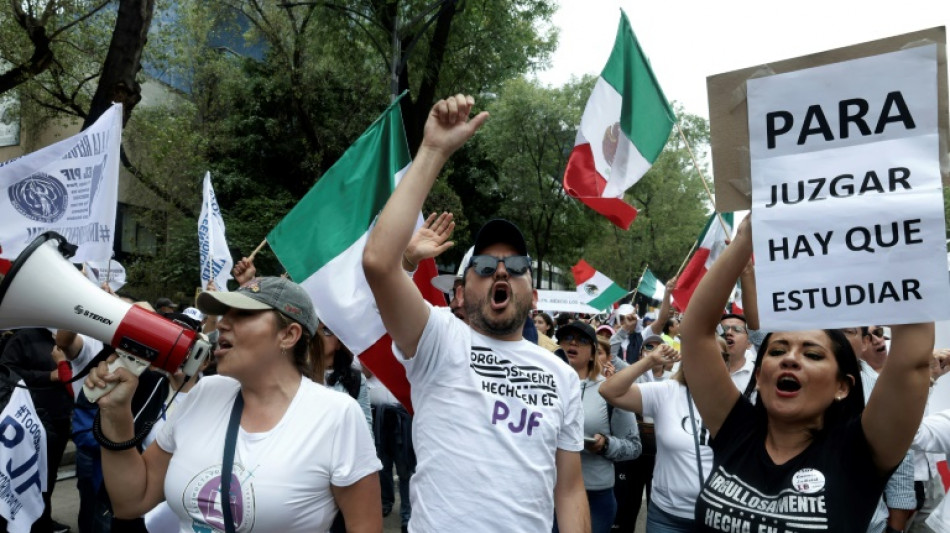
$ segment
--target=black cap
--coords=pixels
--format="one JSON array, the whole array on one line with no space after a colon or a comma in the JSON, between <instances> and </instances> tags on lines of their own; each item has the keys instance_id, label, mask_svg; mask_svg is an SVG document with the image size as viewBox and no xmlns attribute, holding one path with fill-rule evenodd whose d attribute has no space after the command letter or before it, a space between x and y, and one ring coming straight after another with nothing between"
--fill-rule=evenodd
<instances>
[{"instance_id":1,"label":"black cap","mask_svg":"<svg viewBox=\"0 0 950 533\"><path fill-rule=\"evenodd\" d=\"M527 256L528 254L526 242L519 228L514 224L509 221L502 219L494 219L489 221L480 228L474 242L473 251L473 255L480 255L485 248L497 243L503 243L511 245L519 255Z\"/></svg>"},{"instance_id":2,"label":"black cap","mask_svg":"<svg viewBox=\"0 0 950 533\"><path fill-rule=\"evenodd\" d=\"M562 326L557 329L556 336L558 341L560 343L562 335L572 330L574 330L588 337L592 346L597 346L597 340L594 328L586 322L580 321L574 321L569 324Z\"/></svg>"}]
</instances>

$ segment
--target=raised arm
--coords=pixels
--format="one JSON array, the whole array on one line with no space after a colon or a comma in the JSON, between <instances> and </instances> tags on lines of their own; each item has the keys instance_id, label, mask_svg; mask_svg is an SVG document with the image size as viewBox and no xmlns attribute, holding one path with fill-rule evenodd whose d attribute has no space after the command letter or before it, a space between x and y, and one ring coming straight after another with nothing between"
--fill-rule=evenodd
<instances>
[{"instance_id":1,"label":"raised arm","mask_svg":"<svg viewBox=\"0 0 950 533\"><path fill-rule=\"evenodd\" d=\"M422 205L439 173L450 156L472 136L487 118L487 113L483 112L469 120L469 115L475 100L469 96L458 95L438 102L434 105L426 122L423 141L408 171L384 207L368 239L363 256L364 273L375 298L383 322L392 339L406 357L413 357L420 337L428 318L429 310L411 279L405 274L401 265Z\"/></svg>"},{"instance_id":2,"label":"raised arm","mask_svg":"<svg viewBox=\"0 0 950 533\"><path fill-rule=\"evenodd\" d=\"M674 277L666 282L664 296L655 322L649 326L655 334L662 334L666 324L672 316L672 307L671 303L672 297L672 292L676 287L677 278Z\"/></svg>"},{"instance_id":3,"label":"raised arm","mask_svg":"<svg viewBox=\"0 0 950 533\"><path fill-rule=\"evenodd\" d=\"M716 338L716 329L735 282L749 261L752 251L750 215L740 225L736 237L726 248L700 282L692 296L680 327L682 365L690 385L690 390L704 423L714 437L739 397L739 392L734 385L727 369L722 363L721 351Z\"/></svg>"},{"instance_id":4,"label":"raised arm","mask_svg":"<svg viewBox=\"0 0 950 533\"><path fill-rule=\"evenodd\" d=\"M754 330L760 330L757 302L757 296L755 274L753 260L751 257L746 266L743 270L740 276L742 307L743 314L746 320L747 328Z\"/></svg>"},{"instance_id":5,"label":"raised arm","mask_svg":"<svg viewBox=\"0 0 950 533\"><path fill-rule=\"evenodd\" d=\"M651 352L646 352L641 359L611 376L599 387L599 392L607 402L616 407L642 415L642 397L639 387L635 382L637 378L649 371L655 366L669 362L675 362L678 356L675 350L664 343Z\"/></svg>"},{"instance_id":6,"label":"raised arm","mask_svg":"<svg viewBox=\"0 0 950 533\"><path fill-rule=\"evenodd\" d=\"M881 472L888 471L898 465L909 447L920 424L927 399L931 377L930 363L933 356L934 336L934 323L892 325L892 342L889 354L862 416L862 425L876 465Z\"/></svg>"},{"instance_id":7,"label":"raised arm","mask_svg":"<svg viewBox=\"0 0 950 533\"><path fill-rule=\"evenodd\" d=\"M164 500L164 481L171 455L153 442L142 455L135 447L119 451L101 448L103 476L116 518L138 518ZM131 440L135 433L130 401L139 381L135 376L122 367L113 372L109 372L106 361L90 371L85 384L93 388L103 386L107 383L116 383L116 387L98 400L100 431L105 438L115 443L121 443Z\"/></svg>"}]
</instances>

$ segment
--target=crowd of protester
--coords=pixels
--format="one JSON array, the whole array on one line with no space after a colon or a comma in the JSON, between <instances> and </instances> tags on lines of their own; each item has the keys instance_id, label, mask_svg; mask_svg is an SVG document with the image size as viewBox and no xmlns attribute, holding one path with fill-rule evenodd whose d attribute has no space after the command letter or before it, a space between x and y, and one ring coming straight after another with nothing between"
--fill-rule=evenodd
<instances>
[{"instance_id":1,"label":"crowd of protester","mask_svg":"<svg viewBox=\"0 0 950 533\"><path fill-rule=\"evenodd\" d=\"M115 349L83 333L32 328L3 333L0 362L25 380L47 433L48 490L34 531L68 531L52 519L50 497L67 440L75 441L80 532L267 531L382 531L382 518L397 511L404 532L495 531L633 532L645 502L647 532L756 531L950 532L950 499L944 498L935 462L950 451L950 412L929 412L928 392L950 369L950 350L934 350L934 324L874 325L807 331L771 331L757 319L750 225L746 222L697 287L687 309L678 311L671 298L677 279L671 279L657 308L649 312L628 299L611 311L594 315L538 310L527 243L517 227L501 218L485 223L455 274L431 281L446 294L446 308L435 307L423 300L409 275L422 259L436 257L452 246L453 216L433 214L416 230L416 216L447 158L473 135L487 116L468 117L474 101L461 95L441 101L433 108L419 154L372 229L363 257L364 273L411 388L412 406L403 405L320 318L303 288L285 277L258 277L253 261L243 257L232 271L239 288L228 293L208 286L194 301L178 304L165 297L150 304L115 295L210 337L215 353L193 380L151 369L139 376L108 366ZM737 279L743 283L742 315L724 312ZM87 400L80 383L91 388L114 386L96 404Z\"/></svg>"}]
</instances>

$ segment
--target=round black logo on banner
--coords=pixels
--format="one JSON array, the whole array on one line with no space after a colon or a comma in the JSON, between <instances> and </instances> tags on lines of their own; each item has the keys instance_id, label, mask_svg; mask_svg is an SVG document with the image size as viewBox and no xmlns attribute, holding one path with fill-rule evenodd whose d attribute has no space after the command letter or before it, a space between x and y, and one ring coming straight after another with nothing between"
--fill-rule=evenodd
<instances>
[{"instance_id":1,"label":"round black logo on banner","mask_svg":"<svg viewBox=\"0 0 950 533\"><path fill-rule=\"evenodd\" d=\"M53 177L43 173L36 173L15 184L8 189L11 202L18 212L26 217L38 222L49 223L57 221L65 214L68 202L67 190L61 182Z\"/></svg>"}]
</instances>

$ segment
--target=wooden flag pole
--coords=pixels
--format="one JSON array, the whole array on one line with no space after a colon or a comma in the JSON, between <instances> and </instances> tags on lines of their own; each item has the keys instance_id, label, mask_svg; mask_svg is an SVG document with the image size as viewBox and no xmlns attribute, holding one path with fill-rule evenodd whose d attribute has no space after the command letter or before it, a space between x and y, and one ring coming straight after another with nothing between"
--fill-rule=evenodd
<instances>
[{"instance_id":1,"label":"wooden flag pole","mask_svg":"<svg viewBox=\"0 0 950 533\"><path fill-rule=\"evenodd\" d=\"M632 294L631 302L632 301L634 301L638 292L640 282L641 283L646 271L648 268L648 263L646 263L644 269L642 272L640 277L639 277L637 285L634 290L627 294Z\"/></svg>"},{"instance_id":2,"label":"wooden flag pole","mask_svg":"<svg viewBox=\"0 0 950 533\"><path fill-rule=\"evenodd\" d=\"M691 158L694 167L700 176L702 183L711 203L715 208L715 199L708 184L707 180L702 172L687 140L682 130L679 126L678 122L675 122L676 128ZM727 238L731 238L731 232L723 219L721 214L717 210L716 214ZM680 275L678 271L677 276Z\"/></svg>"},{"instance_id":3,"label":"wooden flag pole","mask_svg":"<svg viewBox=\"0 0 950 533\"><path fill-rule=\"evenodd\" d=\"M266 237L252 252L248 258L249 261L253 261L254 258L259 251L264 247L267 242Z\"/></svg>"},{"instance_id":4,"label":"wooden flag pole","mask_svg":"<svg viewBox=\"0 0 950 533\"><path fill-rule=\"evenodd\" d=\"M676 273L674 278L678 278L682 272L691 256L696 249L699 243L699 239L697 239L689 251Z\"/></svg>"}]
</instances>

